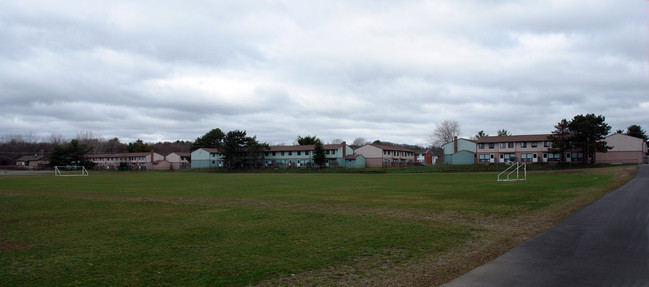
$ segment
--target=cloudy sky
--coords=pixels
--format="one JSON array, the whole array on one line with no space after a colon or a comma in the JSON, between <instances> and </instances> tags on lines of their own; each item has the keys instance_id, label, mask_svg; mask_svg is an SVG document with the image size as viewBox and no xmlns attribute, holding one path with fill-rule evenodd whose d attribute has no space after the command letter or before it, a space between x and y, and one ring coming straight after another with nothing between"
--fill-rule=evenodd
<instances>
[{"instance_id":1,"label":"cloudy sky","mask_svg":"<svg viewBox=\"0 0 649 287\"><path fill-rule=\"evenodd\" d=\"M139 138L147 141L192 140L217 127L225 131L240 129L268 144L292 143L298 135L316 135L326 141L338 138L351 142L356 138L425 145L436 124L444 120L458 120L465 138L482 130L493 136L499 128L518 134L549 133L559 120L590 112L605 117L614 130L637 124L649 131L649 2L640 0L622 1L600 0L524 0L336 1L144 1L66 1L5 0L0 2L0 136L32 134L43 138L55 133L71 138L84 131L128 142Z\"/></svg>"}]
</instances>

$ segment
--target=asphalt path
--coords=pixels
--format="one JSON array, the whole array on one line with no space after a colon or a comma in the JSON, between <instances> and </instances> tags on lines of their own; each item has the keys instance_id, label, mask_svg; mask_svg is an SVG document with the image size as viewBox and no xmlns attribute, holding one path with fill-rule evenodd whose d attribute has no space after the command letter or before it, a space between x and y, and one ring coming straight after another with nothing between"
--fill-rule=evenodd
<instances>
[{"instance_id":1,"label":"asphalt path","mask_svg":"<svg viewBox=\"0 0 649 287\"><path fill-rule=\"evenodd\" d=\"M641 165L634 179L623 186L583 208L550 230L516 247L494 260L442 286L448 287L455 286L649 286L649 166Z\"/></svg>"}]
</instances>

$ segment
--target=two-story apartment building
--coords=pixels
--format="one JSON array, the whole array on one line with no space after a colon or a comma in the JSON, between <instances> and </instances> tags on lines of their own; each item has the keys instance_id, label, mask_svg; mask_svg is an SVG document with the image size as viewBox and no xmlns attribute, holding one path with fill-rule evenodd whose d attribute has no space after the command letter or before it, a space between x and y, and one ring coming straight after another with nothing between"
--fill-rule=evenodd
<instances>
[{"instance_id":1,"label":"two-story apartment building","mask_svg":"<svg viewBox=\"0 0 649 287\"><path fill-rule=\"evenodd\" d=\"M271 146L269 150L263 152L259 157L262 162L264 167L273 168L305 168L314 166L313 157L315 145L293 145L291 146ZM352 168L365 167L365 159L363 156L355 155L353 149L344 142L340 144L333 144L323 145L326 159L325 167L347 167ZM191 153L191 164L192 168L214 168L223 167L223 156L217 149L201 148Z\"/></svg>"},{"instance_id":2,"label":"two-story apartment building","mask_svg":"<svg viewBox=\"0 0 649 287\"><path fill-rule=\"evenodd\" d=\"M410 166L414 165L416 160L415 153L411 150L407 148L398 146L383 144L368 144L353 150L357 155L361 155L365 157L366 167L397 167Z\"/></svg>"},{"instance_id":3,"label":"two-story apartment building","mask_svg":"<svg viewBox=\"0 0 649 287\"><path fill-rule=\"evenodd\" d=\"M191 168L216 168L223 167L224 162L223 161L223 156L218 149L210 148L199 148L191 153Z\"/></svg>"},{"instance_id":4,"label":"two-story apartment building","mask_svg":"<svg viewBox=\"0 0 649 287\"><path fill-rule=\"evenodd\" d=\"M550 134L543 134L539 135L523 135L501 136L488 136L482 137L477 140L477 162L480 164L517 162L536 163L549 163L558 162L562 159L560 154L550 152L552 144L549 138ZM565 155L566 162L583 162L583 153L579 151L567 151Z\"/></svg>"},{"instance_id":5,"label":"two-story apartment building","mask_svg":"<svg viewBox=\"0 0 649 287\"><path fill-rule=\"evenodd\" d=\"M174 169L175 170L189 168L190 166L190 162L189 162L191 154L187 152L173 152L165 156L165 161L169 162L170 166L170 169Z\"/></svg>"},{"instance_id":6,"label":"two-story apartment building","mask_svg":"<svg viewBox=\"0 0 649 287\"><path fill-rule=\"evenodd\" d=\"M288 168L286 167L297 168L310 167L314 165L313 158L313 153L315 149L315 145L292 145L290 146L271 146L269 150L264 152L263 161L265 167ZM355 155L353 149L344 142L340 144L331 144L323 145L326 159L325 167L349 167L354 168L361 167L365 167L365 158L361 156Z\"/></svg>"},{"instance_id":7,"label":"two-story apartment building","mask_svg":"<svg viewBox=\"0 0 649 287\"><path fill-rule=\"evenodd\" d=\"M595 152L595 160L597 163L608 164L641 164L647 162L647 143L642 139L619 133L618 133L607 136L604 140L612 149L605 153Z\"/></svg>"},{"instance_id":8,"label":"two-story apartment building","mask_svg":"<svg viewBox=\"0 0 649 287\"><path fill-rule=\"evenodd\" d=\"M120 163L125 163L129 169L135 170L148 169L158 169L159 164L164 161L164 156L154 152L144 152L140 153L127 153L105 154L86 154L85 158L95 164L95 168L102 169L115 170L119 167Z\"/></svg>"}]
</instances>

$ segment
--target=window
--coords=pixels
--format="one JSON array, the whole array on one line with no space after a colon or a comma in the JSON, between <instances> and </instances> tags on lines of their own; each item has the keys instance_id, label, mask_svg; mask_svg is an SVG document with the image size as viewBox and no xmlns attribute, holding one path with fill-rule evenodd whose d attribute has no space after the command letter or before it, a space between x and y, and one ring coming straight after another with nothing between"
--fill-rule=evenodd
<instances>
[{"instance_id":1,"label":"window","mask_svg":"<svg viewBox=\"0 0 649 287\"><path fill-rule=\"evenodd\" d=\"M288 154L290 157L292 155L292 151L289 151Z\"/></svg>"},{"instance_id":2,"label":"window","mask_svg":"<svg viewBox=\"0 0 649 287\"><path fill-rule=\"evenodd\" d=\"M276 152L272 152L272 155L275 156L276 156Z\"/></svg>"},{"instance_id":3,"label":"window","mask_svg":"<svg viewBox=\"0 0 649 287\"><path fill-rule=\"evenodd\" d=\"M534 157L534 155L532 154L521 154L521 161L524 162L532 162Z\"/></svg>"},{"instance_id":4,"label":"window","mask_svg":"<svg viewBox=\"0 0 649 287\"><path fill-rule=\"evenodd\" d=\"M484 149L485 146L484 143L481 143L477 146L479 146L479 149Z\"/></svg>"},{"instance_id":5,"label":"window","mask_svg":"<svg viewBox=\"0 0 649 287\"><path fill-rule=\"evenodd\" d=\"M265 156L269 156L269 152L265 152Z\"/></svg>"},{"instance_id":6,"label":"window","mask_svg":"<svg viewBox=\"0 0 649 287\"><path fill-rule=\"evenodd\" d=\"M330 150L326 150L325 153L327 155L331 154L330 153Z\"/></svg>"},{"instance_id":7,"label":"window","mask_svg":"<svg viewBox=\"0 0 649 287\"><path fill-rule=\"evenodd\" d=\"M479 162L489 162L491 157L491 155L487 154L480 154L479 157Z\"/></svg>"},{"instance_id":8,"label":"window","mask_svg":"<svg viewBox=\"0 0 649 287\"><path fill-rule=\"evenodd\" d=\"M559 161L560 159L560 154L556 153L544 153L543 156L544 159L547 159L547 161Z\"/></svg>"},{"instance_id":9,"label":"window","mask_svg":"<svg viewBox=\"0 0 649 287\"><path fill-rule=\"evenodd\" d=\"M544 141L544 147L550 147L551 146L550 141Z\"/></svg>"},{"instance_id":10,"label":"window","mask_svg":"<svg viewBox=\"0 0 649 287\"><path fill-rule=\"evenodd\" d=\"M527 142L521 142L520 144L521 148L526 148L527 146Z\"/></svg>"},{"instance_id":11,"label":"window","mask_svg":"<svg viewBox=\"0 0 649 287\"><path fill-rule=\"evenodd\" d=\"M500 148L506 148L506 143L500 143Z\"/></svg>"},{"instance_id":12,"label":"window","mask_svg":"<svg viewBox=\"0 0 649 287\"><path fill-rule=\"evenodd\" d=\"M297 151L297 155L300 156L301 155L301 151Z\"/></svg>"},{"instance_id":13,"label":"window","mask_svg":"<svg viewBox=\"0 0 649 287\"><path fill-rule=\"evenodd\" d=\"M573 153L570 155L571 159L576 160L582 160L583 158L583 153Z\"/></svg>"},{"instance_id":14,"label":"window","mask_svg":"<svg viewBox=\"0 0 649 287\"><path fill-rule=\"evenodd\" d=\"M331 150L331 154L334 155L336 154L336 150Z\"/></svg>"},{"instance_id":15,"label":"window","mask_svg":"<svg viewBox=\"0 0 649 287\"><path fill-rule=\"evenodd\" d=\"M531 142L531 147L536 148L538 146L538 142Z\"/></svg>"},{"instance_id":16,"label":"window","mask_svg":"<svg viewBox=\"0 0 649 287\"><path fill-rule=\"evenodd\" d=\"M305 155L309 155L309 151L305 151Z\"/></svg>"},{"instance_id":17,"label":"window","mask_svg":"<svg viewBox=\"0 0 649 287\"><path fill-rule=\"evenodd\" d=\"M508 144L508 148L514 148L514 142L509 142Z\"/></svg>"},{"instance_id":18,"label":"window","mask_svg":"<svg viewBox=\"0 0 649 287\"><path fill-rule=\"evenodd\" d=\"M510 153L508 154L504 154L504 160L505 162L512 161L516 161L516 155L514 153Z\"/></svg>"},{"instance_id":19,"label":"window","mask_svg":"<svg viewBox=\"0 0 649 287\"><path fill-rule=\"evenodd\" d=\"M494 149L495 148L495 144L493 143L489 143L489 149Z\"/></svg>"},{"instance_id":20,"label":"window","mask_svg":"<svg viewBox=\"0 0 649 287\"><path fill-rule=\"evenodd\" d=\"M285 152L283 150L281 153L281 156L284 156L285 154Z\"/></svg>"}]
</instances>

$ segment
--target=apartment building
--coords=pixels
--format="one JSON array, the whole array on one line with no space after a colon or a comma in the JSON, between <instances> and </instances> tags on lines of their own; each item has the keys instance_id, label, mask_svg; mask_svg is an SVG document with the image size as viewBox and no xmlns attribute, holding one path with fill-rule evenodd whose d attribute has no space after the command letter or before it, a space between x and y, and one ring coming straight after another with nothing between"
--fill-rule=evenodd
<instances>
[{"instance_id":1,"label":"apartment building","mask_svg":"<svg viewBox=\"0 0 649 287\"><path fill-rule=\"evenodd\" d=\"M224 162L223 160L223 156L218 149L210 148L199 148L191 153L191 168L218 168L223 167Z\"/></svg>"},{"instance_id":2,"label":"apartment building","mask_svg":"<svg viewBox=\"0 0 649 287\"><path fill-rule=\"evenodd\" d=\"M619 133L616 133L608 136L603 140L607 142L607 146L611 146L613 148L605 153L596 152L595 156L595 160L597 163L608 164L639 164L646 163L647 159L647 143L643 139L634 137Z\"/></svg>"},{"instance_id":3,"label":"apartment building","mask_svg":"<svg viewBox=\"0 0 649 287\"><path fill-rule=\"evenodd\" d=\"M190 167L190 162L189 162L191 155L190 153L186 152L173 152L165 156L165 161L169 162L170 166L170 169L176 170L180 169L184 169Z\"/></svg>"},{"instance_id":4,"label":"apartment building","mask_svg":"<svg viewBox=\"0 0 649 287\"><path fill-rule=\"evenodd\" d=\"M552 146L549 133L539 135L523 135L501 136L487 136L479 138L476 142L477 146L476 152L478 164L497 164L513 162L540 163L555 163L561 161L561 154L549 152ZM583 162L583 153L579 151L567 151L565 155L566 162Z\"/></svg>"},{"instance_id":5,"label":"apartment building","mask_svg":"<svg viewBox=\"0 0 649 287\"><path fill-rule=\"evenodd\" d=\"M313 157L315 145L293 145L289 146L271 146L269 150L263 152L259 157L263 164L263 167L272 168L308 168L314 166ZM352 168L365 167L365 157L354 154L354 150L344 142L340 144L333 144L323 145L326 160L325 167L345 167ZM223 167L223 156L217 149L201 148L191 153L191 164L192 168L214 168Z\"/></svg>"},{"instance_id":6,"label":"apartment building","mask_svg":"<svg viewBox=\"0 0 649 287\"><path fill-rule=\"evenodd\" d=\"M357 155L361 155L365 157L366 167L396 167L411 166L415 164L416 158L414 151L404 147L382 144L368 144L358 148L354 151Z\"/></svg>"},{"instance_id":7,"label":"apartment building","mask_svg":"<svg viewBox=\"0 0 649 287\"><path fill-rule=\"evenodd\" d=\"M269 151L264 152L263 158L264 167L287 168L299 168L310 167L314 165L313 159L314 145L293 145L289 146L271 146ZM360 167L365 167L365 158L354 154L354 150L344 142L340 144L331 144L323 145L326 159L325 167L349 167L353 168Z\"/></svg>"},{"instance_id":8,"label":"apartment building","mask_svg":"<svg viewBox=\"0 0 649 287\"><path fill-rule=\"evenodd\" d=\"M144 152L142 153L127 153L105 154L86 154L84 158L96 164L94 168L111 170L110 169L116 170L121 163L125 163L127 167L132 170L151 169L160 169L165 167L159 164L164 161L164 156L154 152Z\"/></svg>"}]
</instances>

